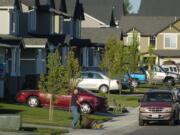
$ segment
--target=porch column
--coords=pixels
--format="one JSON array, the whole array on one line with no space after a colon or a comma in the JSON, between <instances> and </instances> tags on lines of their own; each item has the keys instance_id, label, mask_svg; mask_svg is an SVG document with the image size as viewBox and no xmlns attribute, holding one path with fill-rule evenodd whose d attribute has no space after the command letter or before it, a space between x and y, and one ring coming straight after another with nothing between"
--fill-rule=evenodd
<instances>
[{"instance_id":1,"label":"porch column","mask_svg":"<svg viewBox=\"0 0 180 135\"><path fill-rule=\"evenodd\" d=\"M68 52L68 47L64 46L66 47L62 47L62 54L61 52L62 56L62 63L65 67L66 63L66 60Z\"/></svg>"},{"instance_id":2,"label":"porch column","mask_svg":"<svg viewBox=\"0 0 180 135\"><path fill-rule=\"evenodd\" d=\"M93 66L98 67L99 66L100 56L99 52L96 50L92 50L94 51L94 55L92 56L94 56L93 61Z\"/></svg>"},{"instance_id":3,"label":"porch column","mask_svg":"<svg viewBox=\"0 0 180 135\"><path fill-rule=\"evenodd\" d=\"M16 48L11 48L11 76L16 76Z\"/></svg>"},{"instance_id":4,"label":"porch column","mask_svg":"<svg viewBox=\"0 0 180 135\"><path fill-rule=\"evenodd\" d=\"M90 64L88 64L89 62L88 53L88 49L89 48L85 47L83 49L83 66L86 67Z\"/></svg>"},{"instance_id":5,"label":"porch column","mask_svg":"<svg viewBox=\"0 0 180 135\"><path fill-rule=\"evenodd\" d=\"M21 49L17 48L16 49L16 75L19 76L20 76L21 72L20 68L21 62Z\"/></svg>"}]
</instances>

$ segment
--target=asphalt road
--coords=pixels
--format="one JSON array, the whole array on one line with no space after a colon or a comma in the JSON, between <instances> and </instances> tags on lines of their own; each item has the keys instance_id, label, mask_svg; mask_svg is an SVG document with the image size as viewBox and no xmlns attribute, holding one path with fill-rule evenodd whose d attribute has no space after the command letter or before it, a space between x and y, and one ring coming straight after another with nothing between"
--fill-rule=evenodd
<instances>
[{"instance_id":1,"label":"asphalt road","mask_svg":"<svg viewBox=\"0 0 180 135\"><path fill-rule=\"evenodd\" d=\"M160 125L152 125L150 126L145 126L140 128L135 131L134 131L131 133L125 135L180 135L180 125L176 126L172 126Z\"/></svg>"}]
</instances>

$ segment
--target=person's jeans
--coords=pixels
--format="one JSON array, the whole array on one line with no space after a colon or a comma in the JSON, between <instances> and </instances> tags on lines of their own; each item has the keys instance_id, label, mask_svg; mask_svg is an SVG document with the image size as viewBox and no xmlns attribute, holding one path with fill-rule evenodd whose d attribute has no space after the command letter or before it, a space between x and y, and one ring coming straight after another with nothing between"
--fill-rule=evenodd
<instances>
[{"instance_id":1,"label":"person's jeans","mask_svg":"<svg viewBox=\"0 0 180 135\"><path fill-rule=\"evenodd\" d=\"M73 128L76 128L78 123L79 117L79 115L78 106L71 106L71 110L73 114Z\"/></svg>"}]
</instances>

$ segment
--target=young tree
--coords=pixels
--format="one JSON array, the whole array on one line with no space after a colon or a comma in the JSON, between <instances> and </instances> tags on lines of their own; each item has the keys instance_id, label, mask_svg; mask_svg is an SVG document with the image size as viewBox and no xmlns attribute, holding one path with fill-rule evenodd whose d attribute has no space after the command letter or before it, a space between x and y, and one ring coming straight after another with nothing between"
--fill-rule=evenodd
<instances>
[{"instance_id":1,"label":"young tree","mask_svg":"<svg viewBox=\"0 0 180 135\"><path fill-rule=\"evenodd\" d=\"M66 72L65 77L68 83L66 84L68 84L67 87L68 90L72 90L76 88L78 83L80 80L79 81L80 75L80 67L79 62L77 58L75 58L75 55L73 50L72 47L68 53L68 55L66 61L67 61L66 68Z\"/></svg>"},{"instance_id":2,"label":"young tree","mask_svg":"<svg viewBox=\"0 0 180 135\"><path fill-rule=\"evenodd\" d=\"M113 37L111 38L110 38L105 46L105 50L102 58L101 65L100 65L102 69L106 70L109 77L112 78L116 78L120 79L122 72L123 74L124 69L123 52L123 50L124 46L122 42ZM110 81L109 83L109 89L110 87Z\"/></svg>"},{"instance_id":3,"label":"young tree","mask_svg":"<svg viewBox=\"0 0 180 135\"><path fill-rule=\"evenodd\" d=\"M53 120L53 103L55 99L55 95L61 93L65 90L64 83L65 85L66 81L64 78L65 74L65 70L63 65L61 65L60 61L60 57L59 50L56 50L55 53L49 53L48 58L47 64L48 74L46 75L41 75L39 85L39 89L43 92L48 93L47 95L50 101L49 118L49 120Z\"/></svg>"},{"instance_id":4,"label":"young tree","mask_svg":"<svg viewBox=\"0 0 180 135\"><path fill-rule=\"evenodd\" d=\"M134 32L133 35L133 39L129 47L129 70L132 72L134 72L138 70L138 68L140 57L139 48L138 50L139 46L139 43L137 35L138 34Z\"/></svg>"},{"instance_id":5,"label":"young tree","mask_svg":"<svg viewBox=\"0 0 180 135\"><path fill-rule=\"evenodd\" d=\"M149 55L147 59L148 66L149 78L149 83L152 84L153 82L152 83L153 77L153 69L152 69L155 61L154 60L154 49L152 45L149 45L148 52Z\"/></svg>"}]
</instances>

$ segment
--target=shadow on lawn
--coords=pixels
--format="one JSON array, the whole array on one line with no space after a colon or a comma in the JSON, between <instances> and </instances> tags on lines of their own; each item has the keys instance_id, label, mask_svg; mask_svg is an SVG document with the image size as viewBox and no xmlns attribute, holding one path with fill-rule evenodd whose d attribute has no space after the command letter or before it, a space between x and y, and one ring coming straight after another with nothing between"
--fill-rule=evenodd
<instances>
[{"instance_id":1,"label":"shadow on lawn","mask_svg":"<svg viewBox=\"0 0 180 135\"><path fill-rule=\"evenodd\" d=\"M22 110L18 110L10 109L5 109L1 108L0 111L1 109L0 114L20 114L18 113L22 112Z\"/></svg>"}]
</instances>

